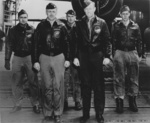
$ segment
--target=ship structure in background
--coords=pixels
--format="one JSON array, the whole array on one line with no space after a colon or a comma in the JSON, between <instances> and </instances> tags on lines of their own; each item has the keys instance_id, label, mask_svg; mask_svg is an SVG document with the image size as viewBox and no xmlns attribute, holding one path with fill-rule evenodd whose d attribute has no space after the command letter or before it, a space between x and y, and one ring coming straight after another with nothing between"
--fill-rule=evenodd
<instances>
[{"instance_id":1,"label":"ship structure in background","mask_svg":"<svg viewBox=\"0 0 150 123\"><path fill-rule=\"evenodd\" d=\"M19 8L20 5L22 0L3 0L1 1L0 2L1 9L0 12L1 10L0 16L1 14L0 18L1 16L0 24L3 28L3 31L7 34L8 34L9 28L16 24L16 21L13 21L17 19L16 15L17 15Z\"/></svg>"}]
</instances>

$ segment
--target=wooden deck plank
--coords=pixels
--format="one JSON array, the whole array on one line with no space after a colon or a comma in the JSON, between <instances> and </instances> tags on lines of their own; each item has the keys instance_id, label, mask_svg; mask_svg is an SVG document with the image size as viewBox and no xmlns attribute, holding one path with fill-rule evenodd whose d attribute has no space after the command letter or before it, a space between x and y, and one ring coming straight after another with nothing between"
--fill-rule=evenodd
<instances>
[{"instance_id":1,"label":"wooden deck plank","mask_svg":"<svg viewBox=\"0 0 150 123\"><path fill-rule=\"evenodd\" d=\"M118 114L115 112L114 111L115 108L105 108L104 115L105 123L150 123L150 108L139 108L139 112L135 113L134 113L130 111L126 108L123 114ZM43 121L43 115L41 114L35 114L33 113L31 108L24 108L20 111L16 113L12 114L9 113L10 109L11 108L0 108L1 112L0 114L1 118L1 119L0 123L49 123ZM62 123L79 123L79 120L82 115L82 111L76 111L72 109L68 110L70 111L64 112L64 114L62 116ZM88 123L96 123L95 118L95 113L93 108L91 108L90 115L90 119ZM49 122L52 123L54 123L54 121Z\"/></svg>"}]
</instances>

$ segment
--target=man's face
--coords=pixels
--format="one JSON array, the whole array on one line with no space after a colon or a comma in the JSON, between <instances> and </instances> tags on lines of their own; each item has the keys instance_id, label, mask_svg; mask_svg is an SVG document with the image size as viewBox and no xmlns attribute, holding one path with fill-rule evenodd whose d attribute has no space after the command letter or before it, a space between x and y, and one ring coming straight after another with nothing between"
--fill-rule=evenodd
<instances>
[{"instance_id":1,"label":"man's face","mask_svg":"<svg viewBox=\"0 0 150 123\"><path fill-rule=\"evenodd\" d=\"M28 15L27 14L23 14L18 17L19 21L19 23L24 24L26 24L28 20Z\"/></svg>"},{"instance_id":2,"label":"man's face","mask_svg":"<svg viewBox=\"0 0 150 123\"><path fill-rule=\"evenodd\" d=\"M76 16L75 15L67 14L67 21L71 24L73 24L75 22L76 18Z\"/></svg>"},{"instance_id":3,"label":"man's face","mask_svg":"<svg viewBox=\"0 0 150 123\"><path fill-rule=\"evenodd\" d=\"M87 17L89 18L93 17L94 13L96 9L94 5L95 4L91 4L85 8L84 11Z\"/></svg>"},{"instance_id":4,"label":"man's face","mask_svg":"<svg viewBox=\"0 0 150 123\"><path fill-rule=\"evenodd\" d=\"M123 21L128 21L130 16L130 12L128 11L123 11L120 15Z\"/></svg>"},{"instance_id":5,"label":"man's face","mask_svg":"<svg viewBox=\"0 0 150 123\"><path fill-rule=\"evenodd\" d=\"M49 20L53 21L56 17L57 13L57 9L56 8L54 9L46 9L46 13Z\"/></svg>"}]
</instances>

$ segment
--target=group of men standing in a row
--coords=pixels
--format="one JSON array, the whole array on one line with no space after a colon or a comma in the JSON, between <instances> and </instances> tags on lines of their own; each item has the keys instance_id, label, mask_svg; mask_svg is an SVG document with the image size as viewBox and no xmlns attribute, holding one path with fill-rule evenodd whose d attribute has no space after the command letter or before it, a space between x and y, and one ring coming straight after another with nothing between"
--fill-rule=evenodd
<instances>
[{"instance_id":1,"label":"group of men standing in a row","mask_svg":"<svg viewBox=\"0 0 150 123\"><path fill-rule=\"evenodd\" d=\"M86 15L80 20L75 22L76 16L74 10L69 10L66 14L67 22L62 22L56 18L57 8L55 4L49 3L46 7L47 18L41 21L35 29L27 23L28 15L23 9L18 14L19 23L17 25L10 29L6 42L5 61L5 68L10 70L10 60L13 51L14 55L12 62L12 89L15 105L11 112L19 111L21 108L21 101L23 97L23 75L22 71L25 71L29 82L29 88L30 86L33 107L33 111L40 114L39 103L39 94L37 78L37 71L40 71L42 81L40 86L42 89L42 107L45 118L45 120L49 121L54 118L56 123L61 123L61 116L63 112L63 108L68 106L67 96L68 90L68 84L71 80L74 92L75 108L77 110L83 109L83 116L80 121L82 123L86 123L90 117L91 95L92 89L94 93L94 102L97 122L101 123L105 122L103 116L105 104L105 89L103 71L103 64L107 65L111 61L108 59L113 58L114 66L114 91L116 103L116 110L119 114L123 112L123 101L125 94L125 79L126 73L128 73L130 85L128 89L129 99L129 106L132 111L137 112L138 110L136 103L136 97L138 93L138 74L139 64L141 53L141 37L138 25L129 19L130 14L130 10L128 6L123 6L120 11L120 15L123 20L113 23L111 37L106 22L94 14L96 9L95 3L89 0L84 3L83 8ZM80 81L81 83L81 91L80 88ZM63 84L65 79L65 85ZM80 103L82 98L82 104Z\"/></svg>"}]
</instances>

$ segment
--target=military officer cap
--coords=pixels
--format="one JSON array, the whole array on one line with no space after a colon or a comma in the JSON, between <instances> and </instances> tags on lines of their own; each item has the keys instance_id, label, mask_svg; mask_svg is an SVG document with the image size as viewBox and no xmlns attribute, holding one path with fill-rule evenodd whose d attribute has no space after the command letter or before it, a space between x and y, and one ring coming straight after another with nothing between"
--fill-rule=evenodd
<instances>
[{"instance_id":1,"label":"military officer cap","mask_svg":"<svg viewBox=\"0 0 150 123\"><path fill-rule=\"evenodd\" d=\"M53 3L49 3L46 7L46 9L54 9L58 7L54 4Z\"/></svg>"},{"instance_id":2,"label":"military officer cap","mask_svg":"<svg viewBox=\"0 0 150 123\"><path fill-rule=\"evenodd\" d=\"M129 6L125 5L123 5L120 10L120 14L121 13L125 11L129 11L130 13L130 9Z\"/></svg>"},{"instance_id":3,"label":"military officer cap","mask_svg":"<svg viewBox=\"0 0 150 123\"><path fill-rule=\"evenodd\" d=\"M23 14L27 14L28 15L26 11L22 9L22 11L21 9L19 13L18 11L18 17Z\"/></svg>"},{"instance_id":4,"label":"military officer cap","mask_svg":"<svg viewBox=\"0 0 150 123\"><path fill-rule=\"evenodd\" d=\"M83 5L83 9L84 9L90 5L90 4L95 3L93 1L89 0L84 0Z\"/></svg>"},{"instance_id":5,"label":"military officer cap","mask_svg":"<svg viewBox=\"0 0 150 123\"><path fill-rule=\"evenodd\" d=\"M76 14L74 10L69 10L65 13L68 14L76 16Z\"/></svg>"}]
</instances>

